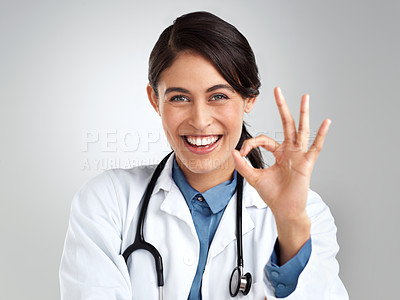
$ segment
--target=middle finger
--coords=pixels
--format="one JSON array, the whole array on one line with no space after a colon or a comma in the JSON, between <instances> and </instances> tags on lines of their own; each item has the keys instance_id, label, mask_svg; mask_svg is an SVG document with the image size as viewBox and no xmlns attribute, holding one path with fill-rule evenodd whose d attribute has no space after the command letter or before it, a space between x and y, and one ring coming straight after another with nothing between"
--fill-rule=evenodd
<instances>
[{"instance_id":1,"label":"middle finger","mask_svg":"<svg viewBox=\"0 0 400 300\"><path fill-rule=\"evenodd\" d=\"M276 87L274 91L274 93L279 112L281 117L284 134L284 139L292 142L296 141L297 134L296 131L295 122L290 112L286 102L284 98L280 88Z\"/></svg>"},{"instance_id":2,"label":"middle finger","mask_svg":"<svg viewBox=\"0 0 400 300\"><path fill-rule=\"evenodd\" d=\"M298 132L297 137L297 144L302 147L301 148L303 151L307 151L308 147L310 130L309 125L309 96L310 95L306 94L302 97L300 108L300 115Z\"/></svg>"}]
</instances>

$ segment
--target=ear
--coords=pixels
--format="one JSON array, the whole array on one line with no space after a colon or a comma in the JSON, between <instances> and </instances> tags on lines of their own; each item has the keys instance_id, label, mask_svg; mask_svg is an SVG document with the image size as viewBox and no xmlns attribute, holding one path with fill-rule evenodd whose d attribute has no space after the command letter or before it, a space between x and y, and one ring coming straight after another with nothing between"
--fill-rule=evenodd
<instances>
[{"instance_id":1,"label":"ear","mask_svg":"<svg viewBox=\"0 0 400 300\"><path fill-rule=\"evenodd\" d=\"M250 97L245 100L245 105L244 112L249 113L251 112L254 106L257 99L257 97L254 97L250 98Z\"/></svg>"},{"instance_id":2,"label":"ear","mask_svg":"<svg viewBox=\"0 0 400 300\"><path fill-rule=\"evenodd\" d=\"M149 101L150 101L150 103L157 113L160 115L160 112L158 103L158 99L154 90L149 83L146 88Z\"/></svg>"}]
</instances>

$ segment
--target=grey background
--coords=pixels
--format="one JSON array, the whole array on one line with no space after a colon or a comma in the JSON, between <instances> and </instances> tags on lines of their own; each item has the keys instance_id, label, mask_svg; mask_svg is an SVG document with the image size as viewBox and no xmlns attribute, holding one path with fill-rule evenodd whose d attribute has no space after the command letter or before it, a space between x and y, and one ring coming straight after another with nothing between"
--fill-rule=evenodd
<instances>
[{"instance_id":1,"label":"grey background","mask_svg":"<svg viewBox=\"0 0 400 300\"><path fill-rule=\"evenodd\" d=\"M280 85L297 119L300 98L303 93L311 94L311 125L315 131L325 117L331 117L333 123L312 177L312 188L320 193L333 212L338 228L340 275L352 299L398 299L399 239L398 229L400 224L397 188L399 178L398 103L400 6L400 1L277 1L115 1L2 1L0 5L0 198L0 299L59 299L58 271L68 220L71 200L82 184L106 168L157 162L168 150L158 117L149 105L145 94L148 55L158 36L177 16L191 11L206 10L213 12L235 25L247 37L255 52L263 83L257 107L247 118L253 133L266 133L278 139L282 136L280 121L272 93L274 86ZM87 137L94 139L88 146Z\"/></svg>"}]
</instances>

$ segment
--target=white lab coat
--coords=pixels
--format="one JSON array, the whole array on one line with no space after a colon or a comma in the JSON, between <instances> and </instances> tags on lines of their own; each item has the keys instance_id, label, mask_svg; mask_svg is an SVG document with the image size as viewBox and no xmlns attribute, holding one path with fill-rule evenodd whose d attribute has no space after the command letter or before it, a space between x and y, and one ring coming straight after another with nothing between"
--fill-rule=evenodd
<instances>
[{"instance_id":1,"label":"white lab coat","mask_svg":"<svg viewBox=\"0 0 400 300\"><path fill-rule=\"evenodd\" d=\"M119 169L105 171L87 183L75 196L72 203L71 214L60 270L61 295L63 300L105 300L158 299L158 289L153 258L149 253L141 250L133 253L126 266L122 253L134 240L141 199L155 166L146 166L127 170ZM164 266L164 299L186 300L196 271L199 254L199 242L190 212L184 198L172 178L172 157L170 157L156 184L147 212L144 229L144 236L147 241L155 246L162 255ZM307 213L311 219L312 253L307 265L300 276L296 290L284 299L291 300L305 299L310 300L348 300L348 294L338 276L339 267L335 257L339 249L336 239L336 229L333 218L328 208L314 191L309 191ZM239 293L238 299L275 299L274 290L267 276L264 275L264 267L270 258L277 235L274 216L253 187L244 180L243 207L243 239L244 271L252 274L253 282L250 293L246 297ZM236 248L236 193L229 203L225 211L210 247L202 282L202 300L214 299L218 300L231 299L228 289L230 276L237 263Z\"/></svg>"}]
</instances>

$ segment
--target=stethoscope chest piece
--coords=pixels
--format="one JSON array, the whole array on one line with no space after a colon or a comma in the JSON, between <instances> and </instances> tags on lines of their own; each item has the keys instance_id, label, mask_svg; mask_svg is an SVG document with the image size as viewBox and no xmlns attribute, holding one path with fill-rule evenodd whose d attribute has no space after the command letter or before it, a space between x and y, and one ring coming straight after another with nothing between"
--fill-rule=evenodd
<instances>
[{"instance_id":1,"label":"stethoscope chest piece","mask_svg":"<svg viewBox=\"0 0 400 300\"><path fill-rule=\"evenodd\" d=\"M240 290L246 296L249 292L251 288L252 281L252 277L250 273L247 273L243 275L243 272L241 267L236 267L233 271L230 278L230 294L232 297L236 297Z\"/></svg>"}]
</instances>

